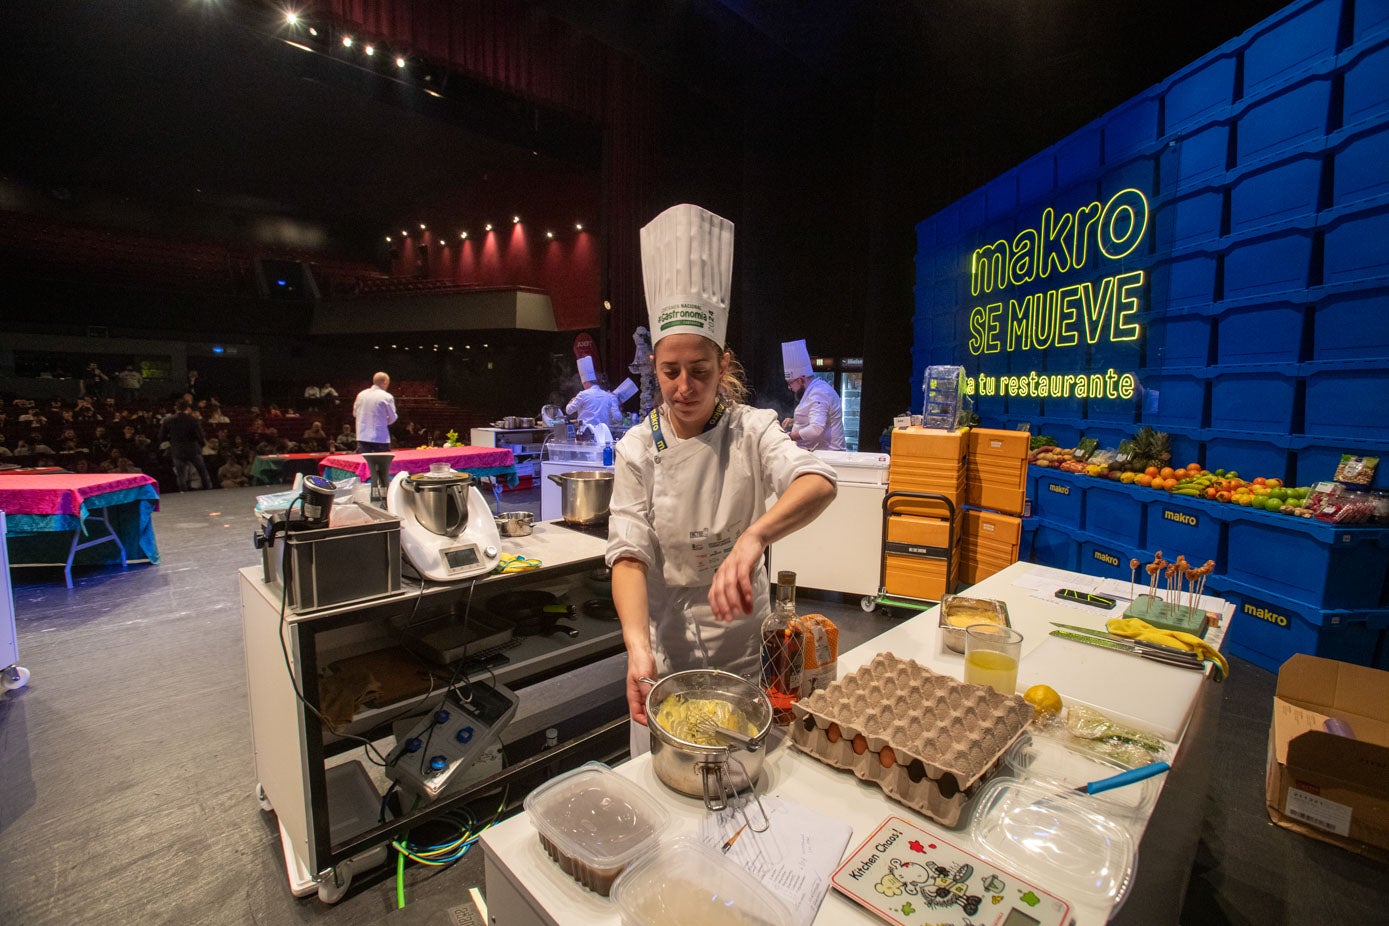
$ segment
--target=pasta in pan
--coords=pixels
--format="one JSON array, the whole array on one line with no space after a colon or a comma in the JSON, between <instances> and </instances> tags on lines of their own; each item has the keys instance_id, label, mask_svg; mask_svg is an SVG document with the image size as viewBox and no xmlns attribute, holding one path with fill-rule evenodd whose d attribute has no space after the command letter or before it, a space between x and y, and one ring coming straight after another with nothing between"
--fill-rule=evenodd
<instances>
[{"instance_id":1,"label":"pasta in pan","mask_svg":"<svg viewBox=\"0 0 1389 926\"><path fill-rule=\"evenodd\" d=\"M674 694L663 700L656 714L655 721L659 727L678 739L701 745L712 746L722 745L721 741L713 732L714 727L721 727L754 736L758 731L744 713L725 700L714 698L694 698L681 694Z\"/></svg>"}]
</instances>

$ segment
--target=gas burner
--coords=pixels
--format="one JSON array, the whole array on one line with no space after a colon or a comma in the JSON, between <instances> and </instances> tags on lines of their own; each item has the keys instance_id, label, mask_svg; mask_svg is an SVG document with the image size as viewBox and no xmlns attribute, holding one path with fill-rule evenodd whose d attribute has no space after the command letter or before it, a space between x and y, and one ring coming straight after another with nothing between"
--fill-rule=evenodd
<instances>
[{"instance_id":1,"label":"gas burner","mask_svg":"<svg viewBox=\"0 0 1389 926\"><path fill-rule=\"evenodd\" d=\"M582 525L559 520L552 522L557 526L603 539L608 538L608 519L604 518L603 520L594 524Z\"/></svg>"}]
</instances>

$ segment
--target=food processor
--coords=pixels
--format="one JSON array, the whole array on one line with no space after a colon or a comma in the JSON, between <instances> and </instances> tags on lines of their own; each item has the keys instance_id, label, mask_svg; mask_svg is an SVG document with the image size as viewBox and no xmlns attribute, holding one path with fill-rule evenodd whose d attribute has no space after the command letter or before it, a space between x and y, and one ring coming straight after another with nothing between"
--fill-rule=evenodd
<instances>
[{"instance_id":1,"label":"food processor","mask_svg":"<svg viewBox=\"0 0 1389 926\"><path fill-rule=\"evenodd\" d=\"M477 488L471 475L451 470L447 463L433 463L427 473L398 473L391 482L387 497L387 510L401 519L401 547L405 558L423 578L443 582L455 581L490 572L498 563L500 556L500 536L490 508Z\"/></svg>"}]
</instances>

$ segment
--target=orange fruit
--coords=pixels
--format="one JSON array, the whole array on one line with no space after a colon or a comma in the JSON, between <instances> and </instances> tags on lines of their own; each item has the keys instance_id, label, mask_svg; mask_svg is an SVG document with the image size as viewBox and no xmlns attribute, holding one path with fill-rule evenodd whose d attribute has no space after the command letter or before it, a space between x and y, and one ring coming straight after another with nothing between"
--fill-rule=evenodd
<instances>
[{"instance_id":1,"label":"orange fruit","mask_svg":"<svg viewBox=\"0 0 1389 926\"><path fill-rule=\"evenodd\" d=\"M1202 471L1202 466L1198 463L1193 462L1188 464L1186 468L1188 472L1198 473Z\"/></svg>"},{"instance_id":2,"label":"orange fruit","mask_svg":"<svg viewBox=\"0 0 1389 926\"><path fill-rule=\"evenodd\" d=\"M1151 466L1144 470L1144 474L1150 479L1159 476L1160 472L1158 468L1154 466Z\"/></svg>"},{"instance_id":3,"label":"orange fruit","mask_svg":"<svg viewBox=\"0 0 1389 926\"><path fill-rule=\"evenodd\" d=\"M1174 474L1174 470L1170 467L1163 467L1159 474L1162 478L1166 479L1172 477Z\"/></svg>"},{"instance_id":4,"label":"orange fruit","mask_svg":"<svg viewBox=\"0 0 1389 926\"><path fill-rule=\"evenodd\" d=\"M1153 481L1153 476L1147 472L1143 474L1139 475L1135 478L1134 483L1142 487L1148 487L1152 485Z\"/></svg>"},{"instance_id":5,"label":"orange fruit","mask_svg":"<svg viewBox=\"0 0 1389 926\"><path fill-rule=\"evenodd\" d=\"M1215 499L1217 496L1217 491L1215 487L1208 487L1204 494L1207 499Z\"/></svg>"}]
</instances>

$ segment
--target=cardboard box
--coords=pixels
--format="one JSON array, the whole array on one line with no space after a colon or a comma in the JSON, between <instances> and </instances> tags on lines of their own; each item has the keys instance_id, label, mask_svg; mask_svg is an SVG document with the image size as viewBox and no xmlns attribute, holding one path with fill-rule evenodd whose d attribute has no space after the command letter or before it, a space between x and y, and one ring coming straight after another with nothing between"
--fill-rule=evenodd
<instances>
[{"instance_id":1,"label":"cardboard box","mask_svg":"<svg viewBox=\"0 0 1389 926\"><path fill-rule=\"evenodd\" d=\"M1297 653L1284 663L1279 673L1270 735L1265 797L1270 818L1278 825L1383 861L1389 861L1389 672ZM1325 732L1324 721L1335 717L1350 725L1354 739Z\"/></svg>"}]
</instances>

